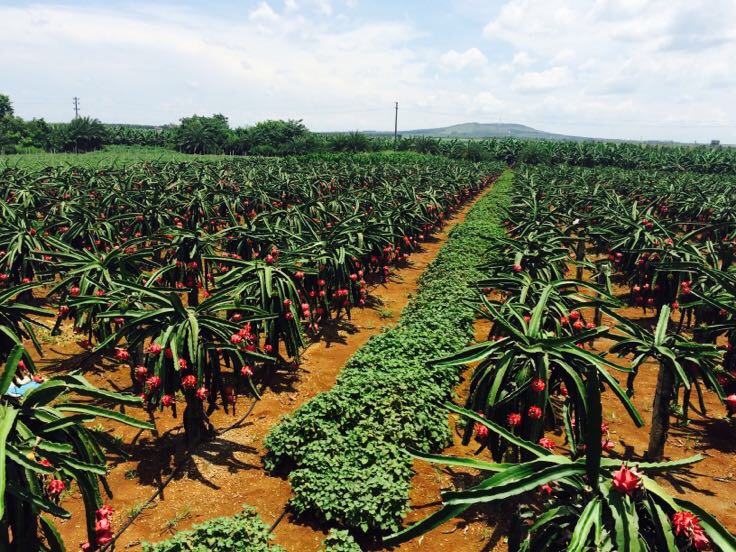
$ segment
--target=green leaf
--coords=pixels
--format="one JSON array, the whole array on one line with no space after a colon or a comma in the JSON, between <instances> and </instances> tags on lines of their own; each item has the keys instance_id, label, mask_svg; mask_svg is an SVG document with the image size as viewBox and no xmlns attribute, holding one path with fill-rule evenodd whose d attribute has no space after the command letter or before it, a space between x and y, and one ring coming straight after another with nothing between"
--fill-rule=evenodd
<instances>
[{"instance_id":1,"label":"green leaf","mask_svg":"<svg viewBox=\"0 0 736 552\"><path fill-rule=\"evenodd\" d=\"M445 406L451 411L458 413L484 425L511 443L532 453L537 457L556 456L548 450L535 443L533 443L515 435L509 431L493 422L484 418L469 410L462 408L451 403L449 403Z\"/></svg>"},{"instance_id":2,"label":"green leaf","mask_svg":"<svg viewBox=\"0 0 736 552\"><path fill-rule=\"evenodd\" d=\"M528 328L529 326L528 334L534 336L538 336L540 332L541 322L546 310L550 294L555 290L554 286L550 284L543 291L538 300L532 313Z\"/></svg>"},{"instance_id":3,"label":"green leaf","mask_svg":"<svg viewBox=\"0 0 736 552\"><path fill-rule=\"evenodd\" d=\"M193 360L197 358L199 335L199 326L195 312L193 310L189 309L187 313L190 327L188 337L188 346L190 358Z\"/></svg>"},{"instance_id":4,"label":"green leaf","mask_svg":"<svg viewBox=\"0 0 736 552\"><path fill-rule=\"evenodd\" d=\"M687 375L673 351L665 346L656 346L655 348L660 354L664 358L662 359L663 369L672 369L680 382L686 389L690 389L690 381Z\"/></svg>"},{"instance_id":5,"label":"green leaf","mask_svg":"<svg viewBox=\"0 0 736 552\"><path fill-rule=\"evenodd\" d=\"M45 511L57 517L65 519L69 519L71 514L47 499L43 496L34 494L30 492L22 486L18 486L13 480L8 480L6 488L9 493L21 500L43 511Z\"/></svg>"},{"instance_id":6,"label":"green leaf","mask_svg":"<svg viewBox=\"0 0 736 552\"><path fill-rule=\"evenodd\" d=\"M587 545L589 534L594 525L603 526L601 518L602 512L601 501L600 497L596 497L588 503L579 518L575 526L571 540L568 546L568 552L583 552L589 548Z\"/></svg>"},{"instance_id":7,"label":"green leaf","mask_svg":"<svg viewBox=\"0 0 736 552\"><path fill-rule=\"evenodd\" d=\"M127 393L120 393L112 392L90 386L79 385L75 384L68 384L67 386L70 391L75 391L77 394L96 398L109 400L119 404L124 404L134 406L142 406L142 399L138 396Z\"/></svg>"},{"instance_id":8,"label":"green leaf","mask_svg":"<svg viewBox=\"0 0 736 552\"><path fill-rule=\"evenodd\" d=\"M611 389L621 402L624 407L627 411L637 427L644 427L644 421L636 408L628 396L623 388L621 388L617 380L606 371L604 367L599 367L599 374L607 385Z\"/></svg>"},{"instance_id":9,"label":"green leaf","mask_svg":"<svg viewBox=\"0 0 736 552\"><path fill-rule=\"evenodd\" d=\"M88 405L82 405L75 403L63 403L56 406L59 411L72 412L107 418L117 421L136 428L153 430L154 426L150 423L104 408Z\"/></svg>"},{"instance_id":10,"label":"green leaf","mask_svg":"<svg viewBox=\"0 0 736 552\"><path fill-rule=\"evenodd\" d=\"M574 517L577 516L577 512L566 506L559 506L546 510L537 517L533 525L528 528L528 533L531 534L539 530L542 526L554 521L558 518Z\"/></svg>"},{"instance_id":11,"label":"green leaf","mask_svg":"<svg viewBox=\"0 0 736 552\"><path fill-rule=\"evenodd\" d=\"M36 440L35 445L38 449L45 452L49 452L59 454L69 454L73 453L74 449L72 445L68 443L55 442L48 440L42 440Z\"/></svg>"},{"instance_id":12,"label":"green leaf","mask_svg":"<svg viewBox=\"0 0 736 552\"><path fill-rule=\"evenodd\" d=\"M24 408L29 409L48 404L67 391L67 384L59 379L53 378L43 383L39 386L33 389L24 395L22 402Z\"/></svg>"},{"instance_id":13,"label":"green leaf","mask_svg":"<svg viewBox=\"0 0 736 552\"><path fill-rule=\"evenodd\" d=\"M599 482L600 464L602 452L602 413L600 387L598 377L598 367L591 365L587 369L586 392L587 397L586 426L586 462L587 482L594 490L598 490Z\"/></svg>"},{"instance_id":14,"label":"green leaf","mask_svg":"<svg viewBox=\"0 0 736 552\"><path fill-rule=\"evenodd\" d=\"M7 449L6 445L9 434L14 424L16 418L18 414L18 410L10 406L0 404L0 495L0 519L4 518L5 502L4 498L6 489L6 459Z\"/></svg>"},{"instance_id":15,"label":"green leaf","mask_svg":"<svg viewBox=\"0 0 736 552\"><path fill-rule=\"evenodd\" d=\"M639 462L635 464L637 468L648 471L653 471L670 470L679 467L688 465L702 461L704 457L701 455L695 455L693 456L676 460L664 462ZM601 458L601 465L607 467L619 467L623 464L623 460L618 460L607 458Z\"/></svg>"},{"instance_id":16,"label":"green leaf","mask_svg":"<svg viewBox=\"0 0 736 552\"><path fill-rule=\"evenodd\" d=\"M12 461L21 466L41 474L53 474L55 469L47 467L32 460L14 445L10 443L6 443L7 451L6 449L7 455Z\"/></svg>"},{"instance_id":17,"label":"green leaf","mask_svg":"<svg viewBox=\"0 0 736 552\"><path fill-rule=\"evenodd\" d=\"M647 505L649 506L650 514L654 522L654 529L660 546L665 545L667 552L678 552L678 548L676 544L670 521L665 513L659 505L654 500L650 494L647 498Z\"/></svg>"},{"instance_id":18,"label":"green leaf","mask_svg":"<svg viewBox=\"0 0 736 552\"><path fill-rule=\"evenodd\" d=\"M454 517L458 516L467 509L470 505L462 505L458 506L446 506L422 520L402 530L383 538L383 544L388 548L408 541L422 535L443 524Z\"/></svg>"},{"instance_id":19,"label":"green leaf","mask_svg":"<svg viewBox=\"0 0 736 552\"><path fill-rule=\"evenodd\" d=\"M543 467L545 459L535 461L524 463L508 469L497 475L504 476L502 482L489 488L472 488L468 490L442 493L444 503L451 505L486 503L512 497L538 488L546 483L559 481L572 476L585 474L585 465L578 463L567 463Z\"/></svg>"},{"instance_id":20,"label":"green leaf","mask_svg":"<svg viewBox=\"0 0 736 552\"><path fill-rule=\"evenodd\" d=\"M54 523L44 515L39 516L39 521L47 543L49 547L49 552L66 552L66 549L60 534Z\"/></svg>"},{"instance_id":21,"label":"green leaf","mask_svg":"<svg viewBox=\"0 0 736 552\"><path fill-rule=\"evenodd\" d=\"M611 507L610 511L614 520L614 534L617 550L625 550L628 552L639 552L640 548L638 533L638 519L633 504L627 495L622 495L611 488L609 483L608 488L608 503Z\"/></svg>"},{"instance_id":22,"label":"green leaf","mask_svg":"<svg viewBox=\"0 0 736 552\"><path fill-rule=\"evenodd\" d=\"M0 396L4 395L8 390L17 371L18 363L21 359L25 350L22 344L18 343L11 350L7 358L5 368L0 378Z\"/></svg>"},{"instance_id":23,"label":"green leaf","mask_svg":"<svg viewBox=\"0 0 736 552\"><path fill-rule=\"evenodd\" d=\"M500 345L501 341L495 341L491 342L486 342L469 346L451 355L438 359L434 359L427 362L431 365L440 367L447 366L455 366L469 364L481 361L493 352Z\"/></svg>"},{"instance_id":24,"label":"green leaf","mask_svg":"<svg viewBox=\"0 0 736 552\"><path fill-rule=\"evenodd\" d=\"M663 345L666 337L670 315L670 306L665 304L661 308L661 309L654 335L654 345L658 347Z\"/></svg>"},{"instance_id":25,"label":"green leaf","mask_svg":"<svg viewBox=\"0 0 736 552\"><path fill-rule=\"evenodd\" d=\"M412 457L429 462L444 464L444 465L468 468L477 469L483 471L500 472L516 464L503 464L487 462L473 458L467 458L429 454L409 448L407 451Z\"/></svg>"}]
</instances>

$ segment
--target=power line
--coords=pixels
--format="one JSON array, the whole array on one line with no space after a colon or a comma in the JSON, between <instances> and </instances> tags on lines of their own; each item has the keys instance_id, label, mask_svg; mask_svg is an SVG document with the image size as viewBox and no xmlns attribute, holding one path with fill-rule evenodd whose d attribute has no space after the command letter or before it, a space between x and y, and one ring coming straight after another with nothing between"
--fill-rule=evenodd
<instances>
[{"instance_id":1,"label":"power line","mask_svg":"<svg viewBox=\"0 0 736 552\"><path fill-rule=\"evenodd\" d=\"M73 99L74 103L75 118L78 118L79 116L79 98L75 96Z\"/></svg>"}]
</instances>

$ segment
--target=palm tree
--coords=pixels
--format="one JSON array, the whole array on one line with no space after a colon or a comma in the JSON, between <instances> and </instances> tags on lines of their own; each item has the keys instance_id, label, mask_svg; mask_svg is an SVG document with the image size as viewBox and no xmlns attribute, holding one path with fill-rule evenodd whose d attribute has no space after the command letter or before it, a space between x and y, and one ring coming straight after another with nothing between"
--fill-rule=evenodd
<instances>
[{"instance_id":1,"label":"palm tree","mask_svg":"<svg viewBox=\"0 0 736 552\"><path fill-rule=\"evenodd\" d=\"M63 133L64 141L61 148L65 151L73 151L77 153L82 153L99 149L107 142L108 138L107 128L97 119L86 117L77 117L63 127Z\"/></svg>"}]
</instances>

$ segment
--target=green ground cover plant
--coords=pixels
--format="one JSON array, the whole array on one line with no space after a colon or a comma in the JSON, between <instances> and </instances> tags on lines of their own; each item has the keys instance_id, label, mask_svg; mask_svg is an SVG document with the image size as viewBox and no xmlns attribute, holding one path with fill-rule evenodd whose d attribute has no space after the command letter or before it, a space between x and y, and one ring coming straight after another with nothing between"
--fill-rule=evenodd
<instances>
[{"instance_id":1,"label":"green ground cover plant","mask_svg":"<svg viewBox=\"0 0 736 552\"><path fill-rule=\"evenodd\" d=\"M482 277L478 267L493 260L494 255L487 238L502 235L501 221L512 180L511 172L505 172L469 212L465 221L453 230L447 243L422 277L418 293L404 310L398 324L373 338L348 361L332 390L319 395L282 421L266 439L266 467L273 472L288 473L294 493L291 505L297 514L307 514L363 533L388 531L397 527L406 511L412 471L410 457L403 451L407 447L427 452L445 447L450 440L446 409L442 406L458 381L459 368L435 368L427 366L427 361L462 347L471 340L475 314L471 305L465 302L470 284Z\"/></svg>"}]
</instances>

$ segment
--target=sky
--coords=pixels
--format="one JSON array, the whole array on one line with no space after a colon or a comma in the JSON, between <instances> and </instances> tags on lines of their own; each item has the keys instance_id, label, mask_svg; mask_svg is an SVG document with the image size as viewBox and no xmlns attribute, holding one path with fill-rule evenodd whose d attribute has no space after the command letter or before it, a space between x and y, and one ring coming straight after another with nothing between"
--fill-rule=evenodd
<instances>
[{"instance_id":1,"label":"sky","mask_svg":"<svg viewBox=\"0 0 736 552\"><path fill-rule=\"evenodd\" d=\"M97 1L35 2L0 0L0 92L11 96L17 114L25 118L40 117L57 123L73 117L73 96L79 97L80 113L112 123L165 124L189 115L223 113L235 127L270 118L300 118L313 130L394 130L394 102L399 101L399 129L427 128L465 122L517 123L552 132L594 137L736 143L736 70L736 0L323 0Z\"/></svg>"}]
</instances>

